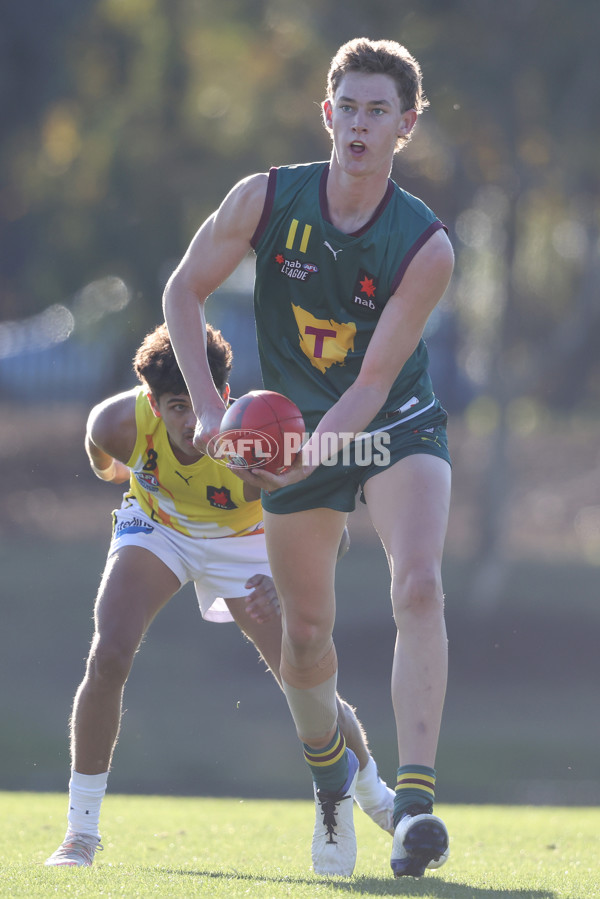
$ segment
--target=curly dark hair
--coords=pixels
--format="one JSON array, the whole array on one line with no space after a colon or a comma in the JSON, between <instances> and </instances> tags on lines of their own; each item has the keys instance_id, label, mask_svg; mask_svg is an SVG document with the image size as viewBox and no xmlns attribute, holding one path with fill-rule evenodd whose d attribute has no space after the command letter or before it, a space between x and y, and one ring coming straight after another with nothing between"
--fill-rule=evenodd
<instances>
[{"instance_id":1,"label":"curly dark hair","mask_svg":"<svg viewBox=\"0 0 600 899\"><path fill-rule=\"evenodd\" d=\"M147 335L136 352L133 361L133 369L139 380L147 385L157 401L164 393L181 394L188 394L188 390L174 353L166 324L163 323ZM207 352L210 370L219 393L224 391L232 367L233 357L232 349L220 331L207 324Z\"/></svg>"}]
</instances>

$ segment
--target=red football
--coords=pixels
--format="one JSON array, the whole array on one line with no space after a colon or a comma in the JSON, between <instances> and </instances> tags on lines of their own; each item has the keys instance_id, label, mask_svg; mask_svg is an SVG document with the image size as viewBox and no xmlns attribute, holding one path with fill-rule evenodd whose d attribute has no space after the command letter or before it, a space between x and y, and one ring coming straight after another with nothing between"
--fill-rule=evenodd
<instances>
[{"instance_id":1,"label":"red football","mask_svg":"<svg viewBox=\"0 0 600 899\"><path fill-rule=\"evenodd\" d=\"M278 473L292 464L302 444L305 427L301 412L295 404L282 394L267 390L254 390L235 400L225 413L221 423L220 434L215 443L216 457L224 458L233 466L243 468L260 468L270 472Z\"/></svg>"}]
</instances>

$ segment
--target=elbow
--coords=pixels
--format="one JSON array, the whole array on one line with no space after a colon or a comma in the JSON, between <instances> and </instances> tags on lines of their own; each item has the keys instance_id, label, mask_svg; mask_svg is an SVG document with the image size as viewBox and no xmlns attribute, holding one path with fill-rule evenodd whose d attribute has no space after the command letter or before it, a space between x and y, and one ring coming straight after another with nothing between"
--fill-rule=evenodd
<instances>
[{"instance_id":1,"label":"elbow","mask_svg":"<svg viewBox=\"0 0 600 899\"><path fill-rule=\"evenodd\" d=\"M180 295L181 291L178 281L177 269L170 277L163 292L162 303L163 313L166 320L168 312L177 304L177 297Z\"/></svg>"},{"instance_id":2,"label":"elbow","mask_svg":"<svg viewBox=\"0 0 600 899\"><path fill-rule=\"evenodd\" d=\"M164 317L168 325L168 317L170 313L184 309L193 308L204 305L207 297L196 285L192 284L184 269L181 266L173 272L166 285L163 293L162 304Z\"/></svg>"}]
</instances>

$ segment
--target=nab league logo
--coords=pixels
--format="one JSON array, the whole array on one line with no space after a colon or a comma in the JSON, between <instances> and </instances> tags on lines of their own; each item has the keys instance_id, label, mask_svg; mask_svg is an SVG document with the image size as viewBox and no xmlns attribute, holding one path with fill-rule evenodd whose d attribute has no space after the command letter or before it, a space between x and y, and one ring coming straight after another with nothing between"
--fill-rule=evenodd
<instances>
[{"instance_id":1,"label":"nab league logo","mask_svg":"<svg viewBox=\"0 0 600 899\"><path fill-rule=\"evenodd\" d=\"M377 299L378 279L363 269L360 269L354 286L352 304L355 314L370 316L380 313L382 308Z\"/></svg>"},{"instance_id":2,"label":"nab league logo","mask_svg":"<svg viewBox=\"0 0 600 899\"><path fill-rule=\"evenodd\" d=\"M287 259L283 254L279 253L274 258L275 263L280 267L280 272L290 279L303 282L307 282L313 274L318 273L319 269L316 264L309 262L302 262L298 259L294 260Z\"/></svg>"}]
</instances>

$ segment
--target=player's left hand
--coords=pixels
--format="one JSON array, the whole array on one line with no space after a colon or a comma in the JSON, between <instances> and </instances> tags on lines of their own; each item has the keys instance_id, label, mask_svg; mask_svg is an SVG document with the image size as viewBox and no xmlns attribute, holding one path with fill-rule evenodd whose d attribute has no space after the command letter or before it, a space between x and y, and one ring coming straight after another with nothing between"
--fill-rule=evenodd
<instances>
[{"instance_id":1,"label":"player's left hand","mask_svg":"<svg viewBox=\"0 0 600 899\"><path fill-rule=\"evenodd\" d=\"M277 593L272 578L266 575L258 574L248 579L245 585L245 589L251 589L252 591L245 599L246 609L250 616L259 623L264 623L275 617L279 617L281 613Z\"/></svg>"}]
</instances>

